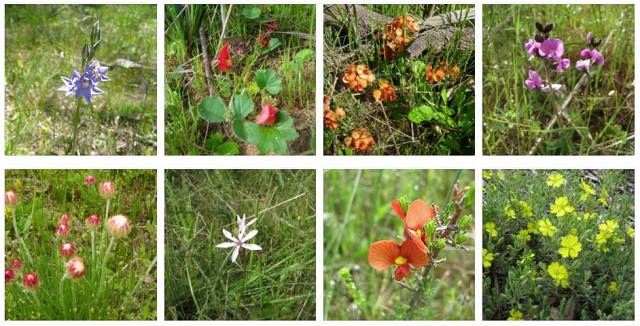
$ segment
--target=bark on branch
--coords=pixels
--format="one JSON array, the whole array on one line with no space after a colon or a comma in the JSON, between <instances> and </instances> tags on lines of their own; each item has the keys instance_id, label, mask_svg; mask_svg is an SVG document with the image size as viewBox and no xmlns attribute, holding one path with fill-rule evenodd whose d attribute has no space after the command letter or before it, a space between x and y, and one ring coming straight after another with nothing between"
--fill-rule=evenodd
<instances>
[{"instance_id":1,"label":"bark on branch","mask_svg":"<svg viewBox=\"0 0 640 326\"><path fill-rule=\"evenodd\" d=\"M437 54L443 51L452 41L459 40L458 48L462 50L474 49L474 29L448 26L453 23L475 19L475 8L470 8L437 15L418 22L420 30L415 40L407 49L408 54L412 59L427 51ZM324 11L324 20L326 25L338 28L354 28L359 39L370 41L369 37L385 24L391 21L392 17L385 16L372 11L360 5L344 5L326 5Z\"/></svg>"}]
</instances>

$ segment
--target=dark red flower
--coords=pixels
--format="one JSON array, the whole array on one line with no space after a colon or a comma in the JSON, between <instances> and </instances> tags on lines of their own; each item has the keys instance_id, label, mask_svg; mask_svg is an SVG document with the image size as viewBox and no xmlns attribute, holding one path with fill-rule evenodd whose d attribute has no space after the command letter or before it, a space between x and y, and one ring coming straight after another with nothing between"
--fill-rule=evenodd
<instances>
[{"instance_id":1,"label":"dark red flower","mask_svg":"<svg viewBox=\"0 0 640 326\"><path fill-rule=\"evenodd\" d=\"M268 47L269 45L269 34L259 34L258 37L259 42L261 43L263 47Z\"/></svg>"},{"instance_id":2,"label":"dark red flower","mask_svg":"<svg viewBox=\"0 0 640 326\"><path fill-rule=\"evenodd\" d=\"M271 32L277 30L278 28L278 23L277 21L273 21L266 24L266 28L267 32Z\"/></svg>"}]
</instances>

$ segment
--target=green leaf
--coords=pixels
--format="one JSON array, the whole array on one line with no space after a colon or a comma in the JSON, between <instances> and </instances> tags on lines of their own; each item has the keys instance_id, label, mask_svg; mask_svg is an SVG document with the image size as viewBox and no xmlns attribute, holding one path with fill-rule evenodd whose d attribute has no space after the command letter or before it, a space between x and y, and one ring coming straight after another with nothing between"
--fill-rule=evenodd
<instances>
[{"instance_id":1,"label":"green leaf","mask_svg":"<svg viewBox=\"0 0 640 326\"><path fill-rule=\"evenodd\" d=\"M278 154L285 154L287 149L287 140L293 140L299 137L298 133L293 126L293 119L287 115L284 111L279 111L276 116L276 123L270 126L258 125L253 122L240 120L234 120L232 126L235 133L239 138L248 142L255 144L261 154L266 154L270 152L274 152Z\"/></svg>"},{"instance_id":2,"label":"green leaf","mask_svg":"<svg viewBox=\"0 0 640 326\"><path fill-rule=\"evenodd\" d=\"M229 115L230 111L226 107L224 103L221 98L217 97L213 97L209 96L202 100L198 105L198 112L201 117L209 122L222 122L226 121L226 117Z\"/></svg>"},{"instance_id":3,"label":"green leaf","mask_svg":"<svg viewBox=\"0 0 640 326\"><path fill-rule=\"evenodd\" d=\"M425 77L426 69L426 65L424 62L420 61L413 61L411 65L411 70L416 78L418 78L422 79Z\"/></svg>"},{"instance_id":4,"label":"green leaf","mask_svg":"<svg viewBox=\"0 0 640 326\"><path fill-rule=\"evenodd\" d=\"M255 6L245 6L242 11L243 16L244 16L249 19L257 19L259 16L260 18L261 10L259 7Z\"/></svg>"},{"instance_id":5,"label":"green leaf","mask_svg":"<svg viewBox=\"0 0 640 326\"><path fill-rule=\"evenodd\" d=\"M265 70L262 69L257 71L254 80L258 86L262 90L268 90L266 91L273 95L277 95L282 89L281 83L281 79L273 70L269 69Z\"/></svg>"},{"instance_id":6,"label":"green leaf","mask_svg":"<svg viewBox=\"0 0 640 326\"><path fill-rule=\"evenodd\" d=\"M236 95L230 100L229 107L232 112L232 119L238 119L243 118L253 112L254 108L254 104L246 95L240 94L241 95Z\"/></svg>"},{"instance_id":7,"label":"green leaf","mask_svg":"<svg viewBox=\"0 0 640 326\"><path fill-rule=\"evenodd\" d=\"M309 49L304 49L295 54L295 61L299 63L303 63L307 61L313 54L313 51Z\"/></svg>"},{"instance_id":8,"label":"green leaf","mask_svg":"<svg viewBox=\"0 0 640 326\"><path fill-rule=\"evenodd\" d=\"M212 135L205 141L204 146L209 149L213 151L219 146L223 143L223 137L221 133L216 133Z\"/></svg>"},{"instance_id":9,"label":"green leaf","mask_svg":"<svg viewBox=\"0 0 640 326\"><path fill-rule=\"evenodd\" d=\"M232 141L223 142L223 137L221 133L216 133L211 135L207 141L205 141L204 146L209 149L210 149L213 154L220 155L234 155L239 154L239 147L237 143Z\"/></svg>"},{"instance_id":10,"label":"green leaf","mask_svg":"<svg viewBox=\"0 0 640 326\"><path fill-rule=\"evenodd\" d=\"M426 106L427 105L423 105L414 108L409 112L408 117L409 120L414 123L420 123L430 121L435 118L435 113L432 107Z\"/></svg>"},{"instance_id":11,"label":"green leaf","mask_svg":"<svg viewBox=\"0 0 640 326\"><path fill-rule=\"evenodd\" d=\"M281 45L281 42L276 38L271 38L269 42L269 44L267 48L267 51L272 51Z\"/></svg>"},{"instance_id":12,"label":"green leaf","mask_svg":"<svg viewBox=\"0 0 640 326\"><path fill-rule=\"evenodd\" d=\"M447 92L446 88L444 88L442 89L440 94L443 101L443 103L445 106L448 102L447 97Z\"/></svg>"},{"instance_id":13,"label":"green leaf","mask_svg":"<svg viewBox=\"0 0 640 326\"><path fill-rule=\"evenodd\" d=\"M225 142L219 146L218 147L215 151L215 154L222 155L236 155L240 153L239 147L237 143L236 142L228 141L229 142Z\"/></svg>"}]
</instances>

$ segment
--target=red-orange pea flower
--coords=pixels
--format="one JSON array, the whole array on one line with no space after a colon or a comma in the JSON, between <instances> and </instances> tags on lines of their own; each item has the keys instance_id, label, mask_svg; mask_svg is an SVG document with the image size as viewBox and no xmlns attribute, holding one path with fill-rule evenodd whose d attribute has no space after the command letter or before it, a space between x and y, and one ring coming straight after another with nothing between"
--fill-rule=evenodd
<instances>
[{"instance_id":1,"label":"red-orange pea flower","mask_svg":"<svg viewBox=\"0 0 640 326\"><path fill-rule=\"evenodd\" d=\"M225 43L222 48L219 54L218 59L218 68L223 72L225 72L229 70L232 66L232 62L229 47L230 49L230 45L229 43Z\"/></svg>"},{"instance_id":2,"label":"red-orange pea flower","mask_svg":"<svg viewBox=\"0 0 640 326\"><path fill-rule=\"evenodd\" d=\"M393 210L399 215L399 217L405 221L405 232L408 237L413 240L420 249L426 252L430 251L426 246L426 235L424 228L429 220L435 218L436 213L432 207L426 204L425 200L419 199L412 202L409 206L405 215L398 201L394 200L391 205ZM436 205L436 211L438 208Z\"/></svg>"},{"instance_id":3,"label":"red-orange pea flower","mask_svg":"<svg viewBox=\"0 0 640 326\"><path fill-rule=\"evenodd\" d=\"M410 276L410 267L419 268L426 266L429 262L429 258L427 254L417 246L415 242L411 240L406 240L400 245L391 240L384 240L373 243L369 249L369 253L368 260L370 265L377 270L384 270L396 264L397 267L394 273L396 281L400 281L405 277Z\"/></svg>"}]
</instances>

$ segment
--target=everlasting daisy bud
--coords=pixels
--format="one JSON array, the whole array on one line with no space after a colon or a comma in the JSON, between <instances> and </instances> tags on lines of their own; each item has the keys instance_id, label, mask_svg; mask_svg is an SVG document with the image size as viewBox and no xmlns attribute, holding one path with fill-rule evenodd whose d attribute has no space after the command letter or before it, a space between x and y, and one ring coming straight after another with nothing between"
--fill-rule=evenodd
<instances>
[{"instance_id":1,"label":"everlasting daisy bud","mask_svg":"<svg viewBox=\"0 0 640 326\"><path fill-rule=\"evenodd\" d=\"M122 215L117 215L109 218L106 225L107 231L109 234L117 238L127 237L131 231L130 221L126 216Z\"/></svg>"},{"instance_id":2,"label":"everlasting daisy bud","mask_svg":"<svg viewBox=\"0 0 640 326\"><path fill-rule=\"evenodd\" d=\"M95 177L91 175L89 175L85 177L85 184L89 186L94 184L95 180Z\"/></svg>"},{"instance_id":3,"label":"everlasting daisy bud","mask_svg":"<svg viewBox=\"0 0 640 326\"><path fill-rule=\"evenodd\" d=\"M70 219L69 215L65 214L64 214L60 217L59 222L59 224L64 225L69 225Z\"/></svg>"},{"instance_id":4,"label":"everlasting daisy bud","mask_svg":"<svg viewBox=\"0 0 640 326\"><path fill-rule=\"evenodd\" d=\"M11 268L19 271L20 270L24 267L24 264L20 259L16 258L11 261Z\"/></svg>"},{"instance_id":5,"label":"everlasting daisy bud","mask_svg":"<svg viewBox=\"0 0 640 326\"><path fill-rule=\"evenodd\" d=\"M99 188L100 195L105 199L109 200L110 199L115 195L116 189L114 182L110 181L104 181L100 183Z\"/></svg>"},{"instance_id":6,"label":"everlasting daisy bud","mask_svg":"<svg viewBox=\"0 0 640 326\"><path fill-rule=\"evenodd\" d=\"M61 224L56 228L55 233L57 237L65 237L69 235L70 230L68 226L64 224Z\"/></svg>"},{"instance_id":7,"label":"everlasting daisy bud","mask_svg":"<svg viewBox=\"0 0 640 326\"><path fill-rule=\"evenodd\" d=\"M90 228L95 228L99 227L100 223L100 218L99 216L94 214L94 215L89 216L85 221L86 225Z\"/></svg>"},{"instance_id":8,"label":"everlasting daisy bud","mask_svg":"<svg viewBox=\"0 0 640 326\"><path fill-rule=\"evenodd\" d=\"M86 267L85 263L83 259L78 257L75 257L68 261L66 265L66 277L73 279L77 279L81 277L85 274L86 268Z\"/></svg>"},{"instance_id":9,"label":"everlasting daisy bud","mask_svg":"<svg viewBox=\"0 0 640 326\"><path fill-rule=\"evenodd\" d=\"M5 205L7 208L11 208L15 207L18 203L18 197L15 191L11 190L5 192Z\"/></svg>"},{"instance_id":10,"label":"everlasting daisy bud","mask_svg":"<svg viewBox=\"0 0 640 326\"><path fill-rule=\"evenodd\" d=\"M74 245L72 243L68 242L65 242L60 245L60 255L65 258L68 258L74 255L76 251L76 249Z\"/></svg>"},{"instance_id":11,"label":"everlasting daisy bud","mask_svg":"<svg viewBox=\"0 0 640 326\"><path fill-rule=\"evenodd\" d=\"M35 290L39 285L39 279L36 273L32 272L24 273L22 282L24 287L28 290L36 291Z\"/></svg>"},{"instance_id":12,"label":"everlasting daisy bud","mask_svg":"<svg viewBox=\"0 0 640 326\"><path fill-rule=\"evenodd\" d=\"M16 277L16 274L14 270L10 268L5 270L5 283L10 283L14 281Z\"/></svg>"}]
</instances>

